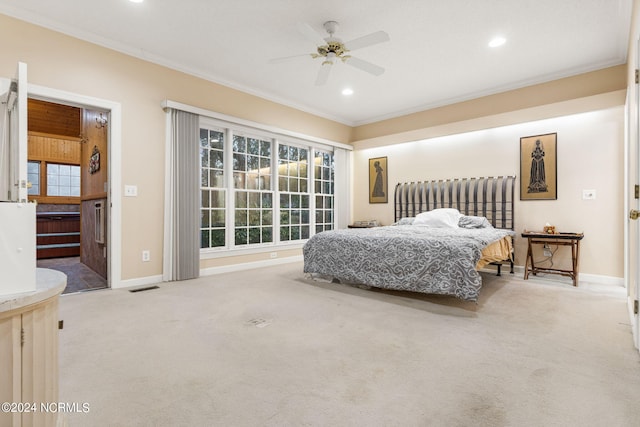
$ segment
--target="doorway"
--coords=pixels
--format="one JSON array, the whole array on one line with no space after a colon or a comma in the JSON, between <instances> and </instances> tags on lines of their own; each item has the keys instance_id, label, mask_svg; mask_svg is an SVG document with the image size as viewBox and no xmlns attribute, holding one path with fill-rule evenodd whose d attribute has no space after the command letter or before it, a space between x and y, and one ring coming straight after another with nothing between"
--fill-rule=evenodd
<instances>
[{"instance_id":1,"label":"doorway","mask_svg":"<svg viewBox=\"0 0 640 427\"><path fill-rule=\"evenodd\" d=\"M28 151L29 199L37 201L37 267L57 269L67 274L67 286L64 293L81 292L109 287L108 263L108 170L109 112L31 98L28 101Z\"/></svg>"}]
</instances>

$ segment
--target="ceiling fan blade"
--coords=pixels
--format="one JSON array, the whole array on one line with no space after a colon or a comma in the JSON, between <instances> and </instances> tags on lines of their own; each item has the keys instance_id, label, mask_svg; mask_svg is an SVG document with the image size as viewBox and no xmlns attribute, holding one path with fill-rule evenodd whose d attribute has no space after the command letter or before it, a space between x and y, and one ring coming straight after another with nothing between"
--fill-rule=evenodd
<instances>
[{"instance_id":1,"label":"ceiling fan blade","mask_svg":"<svg viewBox=\"0 0 640 427\"><path fill-rule=\"evenodd\" d=\"M350 51L366 47L391 40L389 36L386 32L382 31L378 31L368 35L352 40L344 44L346 48Z\"/></svg>"},{"instance_id":2,"label":"ceiling fan blade","mask_svg":"<svg viewBox=\"0 0 640 427\"><path fill-rule=\"evenodd\" d=\"M377 65L371 63L367 61L354 57L350 57L344 61L345 63L361 70L367 72L376 76L378 76L384 73L385 69Z\"/></svg>"},{"instance_id":3,"label":"ceiling fan blade","mask_svg":"<svg viewBox=\"0 0 640 427\"><path fill-rule=\"evenodd\" d=\"M304 57L309 57L313 55L309 54L297 54L299 55L295 55L283 57L273 58L268 61L269 64L276 64Z\"/></svg>"},{"instance_id":4,"label":"ceiling fan blade","mask_svg":"<svg viewBox=\"0 0 640 427\"><path fill-rule=\"evenodd\" d=\"M332 64L328 63L323 63L320 68L317 77L315 85L320 86L324 85L327 81L332 67Z\"/></svg>"},{"instance_id":5,"label":"ceiling fan blade","mask_svg":"<svg viewBox=\"0 0 640 427\"><path fill-rule=\"evenodd\" d=\"M317 46L321 46L326 44L326 42L320 33L316 32L309 24L301 22L297 24L298 31L305 36Z\"/></svg>"}]
</instances>

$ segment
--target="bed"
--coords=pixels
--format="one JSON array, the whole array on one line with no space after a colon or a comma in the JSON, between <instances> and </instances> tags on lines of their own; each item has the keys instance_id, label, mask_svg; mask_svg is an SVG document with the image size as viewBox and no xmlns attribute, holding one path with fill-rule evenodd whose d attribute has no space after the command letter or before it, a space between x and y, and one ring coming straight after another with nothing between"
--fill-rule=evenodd
<instances>
[{"instance_id":1,"label":"bed","mask_svg":"<svg viewBox=\"0 0 640 427\"><path fill-rule=\"evenodd\" d=\"M514 192L515 176L503 176L403 183L396 185L394 199L394 225L380 227L325 231L312 236L303 248L304 272L317 279L336 280L342 283L365 285L372 287L452 296L476 302L483 282L478 270L490 263L498 265L498 275L503 262L508 262L513 273L512 253Z\"/></svg>"}]
</instances>

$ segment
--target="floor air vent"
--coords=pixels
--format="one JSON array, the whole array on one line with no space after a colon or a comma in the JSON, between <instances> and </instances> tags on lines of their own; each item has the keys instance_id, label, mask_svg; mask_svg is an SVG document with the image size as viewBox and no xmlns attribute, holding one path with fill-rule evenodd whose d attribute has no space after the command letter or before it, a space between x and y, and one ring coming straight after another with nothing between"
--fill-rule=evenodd
<instances>
[{"instance_id":1,"label":"floor air vent","mask_svg":"<svg viewBox=\"0 0 640 427\"><path fill-rule=\"evenodd\" d=\"M148 286L150 287L146 287L134 289L130 290L130 292L138 292L150 290L154 289L158 289L160 287L158 286Z\"/></svg>"},{"instance_id":2,"label":"floor air vent","mask_svg":"<svg viewBox=\"0 0 640 427\"><path fill-rule=\"evenodd\" d=\"M259 318L255 318L248 321L247 322L248 325L252 325L257 327L259 328L263 328L267 326L271 323L271 321Z\"/></svg>"}]
</instances>

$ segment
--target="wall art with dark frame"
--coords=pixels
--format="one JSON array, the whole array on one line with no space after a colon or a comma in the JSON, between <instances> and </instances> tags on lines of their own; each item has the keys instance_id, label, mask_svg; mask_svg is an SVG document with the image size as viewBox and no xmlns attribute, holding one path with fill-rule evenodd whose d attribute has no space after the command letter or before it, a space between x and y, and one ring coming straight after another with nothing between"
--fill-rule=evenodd
<instances>
[{"instance_id":1,"label":"wall art with dark frame","mask_svg":"<svg viewBox=\"0 0 640 427\"><path fill-rule=\"evenodd\" d=\"M520 175L521 179L520 188L520 200L557 200L557 133L551 133L549 134L522 137L520 140Z\"/></svg>"},{"instance_id":2,"label":"wall art with dark frame","mask_svg":"<svg viewBox=\"0 0 640 427\"><path fill-rule=\"evenodd\" d=\"M369 203L388 203L388 180L387 157L369 158Z\"/></svg>"}]
</instances>

